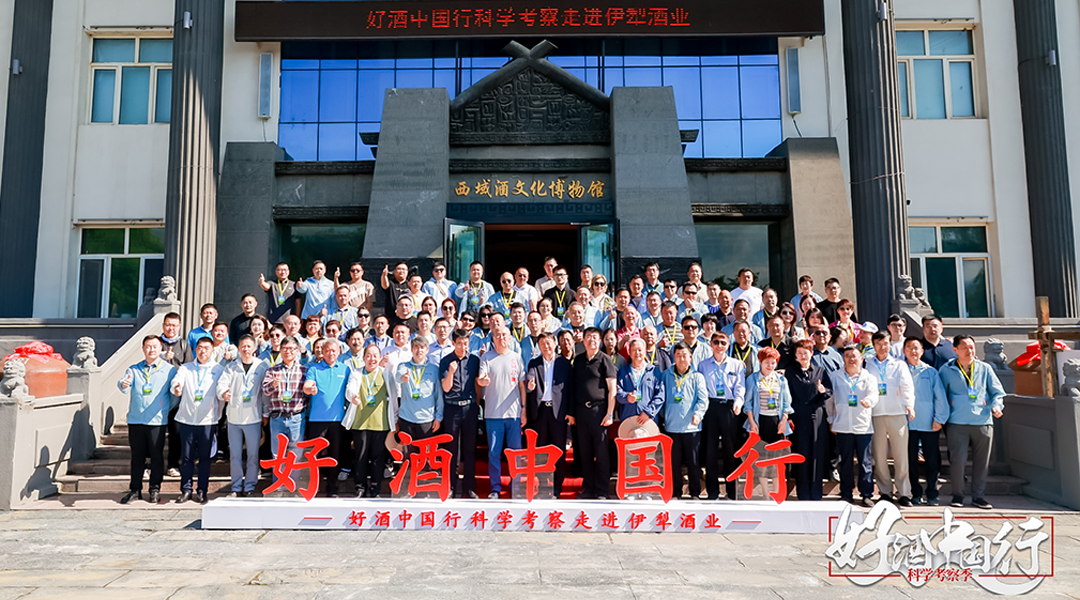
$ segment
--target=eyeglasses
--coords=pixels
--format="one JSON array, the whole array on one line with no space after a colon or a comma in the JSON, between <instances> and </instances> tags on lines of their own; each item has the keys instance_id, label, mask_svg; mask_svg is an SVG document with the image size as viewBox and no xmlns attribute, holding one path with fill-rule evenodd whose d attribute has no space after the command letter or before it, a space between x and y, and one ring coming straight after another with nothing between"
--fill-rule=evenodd
<instances>
[{"instance_id":1,"label":"eyeglasses","mask_svg":"<svg viewBox=\"0 0 1080 600\"><path fill-rule=\"evenodd\" d=\"M781 311L781 316L795 316L795 313L791 311Z\"/></svg>"},{"instance_id":2,"label":"eyeglasses","mask_svg":"<svg viewBox=\"0 0 1080 600\"><path fill-rule=\"evenodd\" d=\"M597 282L599 283L594 283L593 282L592 287L597 288L602 288L606 286L606 284L605 283Z\"/></svg>"},{"instance_id":3,"label":"eyeglasses","mask_svg":"<svg viewBox=\"0 0 1080 600\"><path fill-rule=\"evenodd\" d=\"M282 346L280 349L281 352L295 352L299 351L299 348L295 346L290 346L286 345L288 346Z\"/></svg>"},{"instance_id":4,"label":"eyeglasses","mask_svg":"<svg viewBox=\"0 0 1080 600\"><path fill-rule=\"evenodd\" d=\"M722 346L720 347L728 346L728 341L720 339L712 341L712 345L717 346Z\"/></svg>"}]
</instances>

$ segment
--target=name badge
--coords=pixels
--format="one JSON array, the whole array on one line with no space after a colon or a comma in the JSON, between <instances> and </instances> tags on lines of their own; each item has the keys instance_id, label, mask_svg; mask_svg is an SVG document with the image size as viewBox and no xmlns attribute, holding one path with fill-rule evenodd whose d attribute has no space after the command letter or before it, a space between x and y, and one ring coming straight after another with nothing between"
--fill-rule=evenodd
<instances>
[{"instance_id":1,"label":"name badge","mask_svg":"<svg viewBox=\"0 0 1080 600\"><path fill-rule=\"evenodd\" d=\"M887 384L883 382L878 383L878 392L879 396L883 396L887 395Z\"/></svg>"},{"instance_id":2,"label":"name badge","mask_svg":"<svg viewBox=\"0 0 1080 600\"><path fill-rule=\"evenodd\" d=\"M151 385L145 385L142 389L142 393L145 395L149 395L153 393L153 389Z\"/></svg>"},{"instance_id":3,"label":"name badge","mask_svg":"<svg viewBox=\"0 0 1080 600\"><path fill-rule=\"evenodd\" d=\"M196 402L200 402L202 401L204 396L202 392L196 392L194 395L194 401Z\"/></svg>"},{"instance_id":4,"label":"name badge","mask_svg":"<svg viewBox=\"0 0 1080 600\"><path fill-rule=\"evenodd\" d=\"M419 399L421 396L420 392L417 390L413 390L410 396L414 399Z\"/></svg>"},{"instance_id":5,"label":"name badge","mask_svg":"<svg viewBox=\"0 0 1080 600\"><path fill-rule=\"evenodd\" d=\"M723 383L724 382L718 382L717 386L716 387L716 393L717 397L722 398L725 396L725 389Z\"/></svg>"},{"instance_id":6,"label":"name badge","mask_svg":"<svg viewBox=\"0 0 1080 600\"><path fill-rule=\"evenodd\" d=\"M375 404L376 400L376 396L373 394L369 394L366 399L366 403L368 406L372 406Z\"/></svg>"},{"instance_id":7,"label":"name badge","mask_svg":"<svg viewBox=\"0 0 1080 600\"><path fill-rule=\"evenodd\" d=\"M858 405L858 399L856 394L849 394L848 399L848 404L850 407L854 407Z\"/></svg>"},{"instance_id":8,"label":"name badge","mask_svg":"<svg viewBox=\"0 0 1080 600\"><path fill-rule=\"evenodd\" d=\"M281 398L283 402L291 402L293 397L293 395L291 391L282 391Z\"/></svg>"},{"instance_id":9,"label":"name badge","mask_svg":"<svg viewBox=\"0 0 1080 600\"><path fill-rule=\"evenodd\" d=\"M479 304L479 298L475 296L471 296L470 299L470 304L475 306Z\"/></svg>"},{"instance_id":10,"label":"name badge","mask_svg":"<svg viewBox=\"0 0 1080 600\"><path fill-rule=\"evenodd\" d=\"M767 399L767 408L770 410L774 410L778 407L777 406L776 398L771 396Z\"/></svg>"},{"instance_id":11,"label":"name badge","mask_svg":"<svg viewBox=\"0 0 1080 600\"><path fill-rule=\"evenodd\" d=\"M277 302L279 305L284 303L285 301L285 296L283 295L278 295L277 298Z\"/></svg>"},{"instance_id":12,"label":"name badge","mask_svg":"<svg viewBox=\"0 0 1080 600\"><path fill-rule=\"evenodd\" d=\"M978 396L977 389L973 386L969 385L967 389L968 398L973 402L977 400Z\"/></svg>"},{"instance_id":13,"label":"name badge","mask_svg":"<svg viewBox=\"0 0 1080 600\"><path fill-rule=\"evenodd\" d=\"M674 402L679 403L681 403L683 399L683 395L680 393L676 393L673 397Z\"/></svg>"},{"instance_id":14,"label":"name badge","mask_svg":"<svg viewBox=\"0 0 1080 600\"><path fill-rule=\"evenodd\" d=\"M250 392L245 391L242 395L242 402L245 403L250 403L251 401L251 396Z\"/></svg>"},{"instance_id":15,"label":"name badge","mask_svg":"<svg viewBox=\"0 0 1080 600\"><path fill-rule=\"evenodd\" d=\"M504 307L503 311L502 311L505 316L508 317L510 316L510 312L511 312L509 307Z\"/></svg>"},{"instance_id":16,"label":"name badge","mask_svg":"<svg viewBox=\"0 0 1080 600\"><path fill-rule=\"evenodd\" d=\"M556 312L557 316L561 317L563 316L565 312L565 308L563 306L559 306L558 308L557 306Z\"/></svg>"}]
</instances>

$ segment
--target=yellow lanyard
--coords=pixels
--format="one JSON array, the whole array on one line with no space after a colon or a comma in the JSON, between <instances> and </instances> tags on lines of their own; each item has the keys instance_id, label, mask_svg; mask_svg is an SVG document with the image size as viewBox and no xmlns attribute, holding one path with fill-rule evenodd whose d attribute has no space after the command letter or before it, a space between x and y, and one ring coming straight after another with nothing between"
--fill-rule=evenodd
<instances>
[{"instance_id":1,"label":"yellow lanyard","mask_svg":"<svg viewBox=\"0 0 1080 600\"><path fill-rule=\"evenodd\" d=\"M669 331L669 327L665 325L663 329L665 337L667 337L670 343L674 344L678 333L678 329L674 325Z\"/></svg>"},{"instance_id":2,"label":"yellow lanyard","mask_svg":"<svg viewBox=\"0 0 1080 600\"><path fill-rule=\"evenodd\" d=\"M520 334L516 328L512 328L511 331L516 340L520 343L523 339L525 329L521 327Z\"/></svg>"},{"instance_id":3,"label":"yellow lanyard","mask_svg":"<svg viewBox=\"0 0 1080 600\"><path fill-rule=\"evenodd\" d=\"M274 356L274 352L270 352L270 365L275 366L281 362L280 352L278 352L276 357Z\"/></svg>"},{"instance_id":4,"label":"yellow lanyard","mask_svg":"<svg viewBox=\"0 0 1080 600\"><path fill-rule=\"evenodd\" d=\"M648 354L648 359L649 363L655 365L656 363L656 350L655 346L649 355Z\"/></svg>"},{"instance_id":5,"label":"yellow lanyard","mask_svg":"<svg viewBox=\"0 0 1080 600\"><path fill-rule=\"evenodd\" d=\"M751 350L750 345L748 345L745 352L740 356L739 352L738 347L733 345L732 348L735 354L735 357L739 359L740 361L745 363L747 359L751 355Z\"/></svg>"},{"instance_id":6,"label":"yellow lanyard","mask_svg":"<svg viewBox=\"0 0 1080 600\"><path fill-rule=\"evenodd\" d=\"M508 310L513 303L514 295L513 289L509 294L509 298L507 298L507 294L504 292L502 295L504 302L505 306Z\"/></svg>"},{"instance_id":7,"label":"yellow lanyard","mask_svg":"<svg viewBox=\"0 0 1080 600\"><path fill-rule=\"evenodd\" d=\"M688 378L691 372L688 370L686 374L684 374L681 378L677 375L675 375L676 388L681 394L683 382Z\"/></svg>"},{"instance_id":8,"label":"yellow lanyard","mask_svg":"<svg viewBox=\"0 0 1080 600\"><path fill-rule=\"evenodd\" d=\"M555 290L554 294L558 306L562 306L566 296L567 292L563 291L561 297L558 290Z\"/></svg>"},{"instance_id":9,"label":"yellow lanyard","mask_svg":"<svg viewBox=\"0 0 1080 600\"><path fill-rule=\"evenodd\" d=\"M776 377L774 372L767 377L762 377L760 380L761 387L762 385L768 393L769 397L776 397L778 388L778 385L774 390L773 384L776 383Z\"/></svg>"},{"instance_id":10,"label":"yellow lanyard","mask_svg":"<svg viewBox=\"0 0 1080 600\"><path fill-rule=\"evenodd\" d=\"M974 360L971 365L971 371L970 375L964 372L963 366L958 362L956 364L962 375L968 383L970 389L974 387L973 375L974 377Z\"/></svg>"},{"instance_id":11,"label":"yellow lanyard","mask_svg":"<svg viewBox=\"0 0 1080 600\"><path fill-rule=\"evenodd\" d=\"M156 361L153 370L149 369L149 364L145 370L144 368L144 372L145 378L147 383L149 383L150 377L159 369L161 365L161 361Z\"/></svg>"},{"instance_id":12,"label":"yellow lanyard","mask_svg":"<svg viewBox=\"0 0 1080 600\"><path fill-rule=\"evenodd\" d=\"M426 363L419 371L419 375L415 367L410 367L411 377L413 382L413 386L418 389L423 377L427 367Z\"/></svg>"},{"instance_id":13,"label":"yellow lanyard","mask_svg":"<svg viewBox=\"0 0 1080 600\"><path fill-rule=\"evenodd\" d=\"M283 285L280 281L276 283L279 293L279 297L284 298L285 293L284 295L285 290L287 287L288 282L286 279L286 281Z\"/></svg>"}]
</instances>

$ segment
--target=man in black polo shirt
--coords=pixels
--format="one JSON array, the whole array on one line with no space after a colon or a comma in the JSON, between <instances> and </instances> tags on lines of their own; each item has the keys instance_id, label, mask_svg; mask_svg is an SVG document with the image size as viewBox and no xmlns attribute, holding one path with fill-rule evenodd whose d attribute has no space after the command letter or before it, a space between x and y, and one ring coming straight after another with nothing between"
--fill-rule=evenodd
<instances>
[{"instance_id":1,"label":"man in black polo shirt","mask_svg":"<svg viewBox=\"0 0 1080 600\"><path fill-rule=\"evenodd\" d=\"M401 297L397 300L395 312L386 314L392 330L397 324L403 324L407 326L412 334L418 330L417 317L413 315L413 302L410 296L406 295Z\"/></svg>"},{"instance_id":2,"label":"man in black polo shirt","mask_svg":"<svg viewBox=\"0 0 1080 600\"><path fill-rule=\"evenodd\" d=\"M444 394L443 432L453 436L453 441L448 445L451 453L450 469L453 479L452 494L458 498L478 498L475 489L475 453L478 428L478 411L476 378L479 372L479 357L469 353L471 332L457 328L452 335L454 351L443 358L439 365L439 376ZM456 477L459 459L463 466L463 476L459 490Z\"/></svg>"},{"instance_id":3,"label":"man in black polo shirt","mask_svg":"<svg viewBox=\"0 0 1080 600\"><path fill-rule=\"evenodd\" d=\"M399 299L404 296L409 296L410 292L408 284L409 267L404 261L396 263L392 275L389 270L389 266L385 264L380 280L381 288L385 291L384 300L384 310L387 315L393 313L397 306Z\"/></svg>"},{"instance_id":4,"label":"man in black polo shirt","mask_svg":"<svg viewBox=\"0 0 1080 600\"><path fill-rule=\"evenodd\" d=\"M572 366L572 394L568 414L570 424L576 426L578 448L575 449L575 462L580 461L580 467L583 478L583 487L580 499L606 499L610 480L610 461L608 453L608 427L613 421L617 371L611 358L600 351L601 347L602 333L599 328L591 327L585 330L583 342L586 351L576 357Z\"/></svg>"},{"instance_id":5,"label":"man in black polo shirt","mask_svg":"<svg viewBox=\"0 0 1080 600\"><path fill-rule=\"evenodd\" d=\"M929 315L922 318L923 339L921 341L924 351L921 361L939 370L951 360L958 358L953 346L949 340L942 337L943 329L942 319L935 315Z\"/></svg>"}]
</instances>

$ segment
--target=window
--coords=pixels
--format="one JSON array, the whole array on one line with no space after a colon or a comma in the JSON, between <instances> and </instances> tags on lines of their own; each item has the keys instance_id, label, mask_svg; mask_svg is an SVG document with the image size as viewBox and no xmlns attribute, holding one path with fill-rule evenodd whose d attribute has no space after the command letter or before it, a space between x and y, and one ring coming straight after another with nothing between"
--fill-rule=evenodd
<instances>
[{"instance_id":1,"label":"window","mask_svg":"<svg viewBox=\"0 0 1080 600\"><path fill-rule=\"evenodd\" d=\"M94 38L91 63L91 96L90 123L128 124L168 123L170 118L172 78L171 66L172 52L172 39L166 38Z\"/></svg>"},{"instance_id":2,"label":"window","mask_svg":"<svg viewBox=\"0 0 1080 600\"><path fill-rule=\"evenodd\" d=\"M78 302L77 317L82 318L134 318L142 299L145 287L157 287L163 274L164 228L83 228L81 234L78 285Z\"/></svg>"},{"instance_id":3,"label":"window","mask_svg":"<svg viewBox=\"0 0 1080 600\"><path fill-rule=\"evenodd\" d=\"M971 30L917 30L915 31L896 31L901 117L924 119L968 118L975 117L975 99L973 87L974 54Z\"/></svg>"},{"instance_id":4,"label":"window","mask_svg":"<svg viewBox=\"0 0 1080 600\"><path fill-rule=\"evenodd\" d=\"M327 276L332 278L335 269L340 268L342 273L342 280L348 280L348 266L361 257L366 231L366 224L343 224L286 224L281 227L281 260L292 265L293 273L299 272L309 274L315 260L322 260L327 266Z\"/></svg>"},{"instance_id":5,"label":"window","mask_svg":"<svg viewBox=\"0 0 1080 600\"><path fill-rule=\"evenodd\" d=\"M718 222L697 222L695 226L703 273L703 280L707 282L716 282L724 289L730 290L738 286L737 274L741 269L748 268L754 273L755 279L754 285L763 289L769 287L771 270L770 257L780 253L771 251L770 223Z\"/></svg>"},{"instance_id":6,"label":"window","mask_svg":"<svg viewBox=\"0 0 1080 600\"><path fill-rule=\"evenodd\" d=\"M923 288L935 313L944 317L962 317L966 318L989 317L992 313L992 301L990 293L989 264L986 230L985 226L951 226L922 225L909 227L912 279L915 286Z\"/></svg>"},{"instance_id":7,"label":"window","mask_svg":"<svg viewBox=\"0 0 1080 600\"><path fill-rule=\"evenodd\" d=\"M509 61L500 48L466 41L402 42L371 44L285 42L282 47L279 142L293 160L364 160L373 158L371 149L360 140L360 134L379 131L386 88L446 88L451 99ZM614 40L591 46L568 41L559 45L563 55L548 57L550 61L591 85L609 94L615 86L672 86L681 129L698 129L698 139L684 148L687 157L762 157L782 142L779 60L775 40L703 41L637 40L630 44Z\"/></svg>"}]
</instances>

